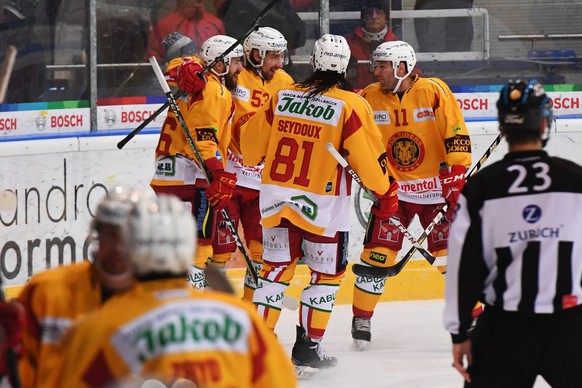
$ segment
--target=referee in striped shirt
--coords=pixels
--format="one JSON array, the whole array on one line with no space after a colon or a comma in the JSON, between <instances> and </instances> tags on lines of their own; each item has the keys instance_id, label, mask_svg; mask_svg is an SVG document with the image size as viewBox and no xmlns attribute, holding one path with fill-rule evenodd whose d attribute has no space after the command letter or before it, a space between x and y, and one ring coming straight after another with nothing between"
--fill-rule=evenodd
<instances>
[{"instance_id":1,"label":"referee in striped shirt","mask_svg":"<svg viewBox=\"0 0 582 388\"><path fill-rule=\"evenodd\" d=\"M506 138L509 151L506 156L469 179L462 192L450 231L445 298L444 326L451 333L453 345L453 365L465 379L465 387L532 387L537 376L541 375L552 387L582 387L582 231L582 167L570 161L548 155L543 149L548 139L552 120L551 103L540 83L511 82L502 89L497 105L500 129ZM477 301L481 301L486 307L471 332L471 311Z\"/></svg>"}]
</instances>

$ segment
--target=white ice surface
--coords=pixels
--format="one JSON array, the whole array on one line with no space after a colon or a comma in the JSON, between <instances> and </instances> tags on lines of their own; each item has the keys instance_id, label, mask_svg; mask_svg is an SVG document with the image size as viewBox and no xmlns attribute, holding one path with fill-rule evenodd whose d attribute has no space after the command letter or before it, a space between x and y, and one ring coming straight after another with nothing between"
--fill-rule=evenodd
<instances>
[{"instance_id":1,"label":"white ice surface","mask_svg":"<svg viewBox=\"0 0 582 388\"><path fill-rule=\"evenodd\" d=\"M350 305L335 305L323 342L324 348L328 354L338 358L338 366L322 372L310 380L300 380L300 388L317 387L364 387L368 388L385 387L419 387L458 388L463 386L463 380L451 365L452 361L450 336L443 328L442 323L443 299L430 301L398 302L380 303L376 309L372 322L372 342L362 353L353 349L350 331L352 315ZM298 311L283 310L276 329L278 337L289 354L295 340L295 326L298 321ZM550 386L539 376L534 387L543 388Z\"/></svg>"}]
</instances>

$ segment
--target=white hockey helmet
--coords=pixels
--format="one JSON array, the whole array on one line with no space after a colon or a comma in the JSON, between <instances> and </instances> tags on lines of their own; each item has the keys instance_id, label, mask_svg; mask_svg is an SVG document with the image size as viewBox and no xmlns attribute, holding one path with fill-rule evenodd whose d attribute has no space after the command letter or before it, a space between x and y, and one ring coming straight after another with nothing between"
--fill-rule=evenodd
<instances>
[{"instance_id":1,"label":"white hockey helmet","mask_svg":"<svg viewBox=\"0 0 582 388\"><path fill-rule=\"evenodd\" d=\"M134 277L126 261L128 249L126 241L127 237L127 222L133 203L141 199L147 193L125 186L114 186L97 206L91 226L90 236L92 249L93 265L96 277L102 286L111 290L125 290L133 284ZM108 236L111 232L116 233L123 243L110 245L109 243L104 247L100 246L100 235ZM106 228L117 227L117 230Z\"/></svg>"},{"instance_id":2,"label":"white hockey helmet","mask_svg":"<svg viewBox=\"0 0 582 388\"><path fill-rule=\"evenodd\" d=\"M379 45L374 51L372 57L372 72L375 65L376 61L381 61L392 62L395 78L400 79L394 91L396 93L402 81L411 74L417 62L415 52L411 45L403 41L391 41L389 42L385 42ZM407 73L402 77L398 76L397 73L398 67L401 62L405 62L407 69Z\"/></svg>"},{"instance_id":3,"label":"white hockey helmet","mask_svg":"<svg viewBox=\"0 0 582 388\"><path fill-rule=\"evenodd\" d=\"M245 61L248 61L254 68L259 68L263 65L264 57L269 50L277 53L282 52L287 50L287 42L284 36L276 29L269 27L260 27L249 35L245 40L243 44L243 47L245 55ZM254 49L258 50L260 61L259 63L255 63L252 58L252 50Z\"/></svg>"},{"instance_id":4,"label":"white hockey helmet","mask_svg":"<svg viewBox=\"0 0 582 388\"><path fill-rule=\"evenodd\" d=\"M155 198L149 198L135 202L128 218L128 232L129 258L134 271L138 277L150 274L164 274L183 275L187 273L191 265L194 256L196 244L196 229L194 219L190 211L185 208L183 202L176 197L167 195L159 195Z\"/></svg>"},{"instance_id":5,"label":"white hockey helmet","mask_svg":"<svg viewBox=\"0 0 582 388\"><path fill-rule=\"evenodd\" d=\"M105 197L97 206L91 226L91 230L97 232L100 225L105 224L124 227L131 208L131 202L136 201L141 197L141 193L137 189L119 185L110 189Z\"/></svg>"},{"instance_id":6,"label":"white hockey helmet","mask_svg":"<svg viewBox=\"0 0 582 388\"><path fill-rule=\"evenodd\" d=\"M330 34L325 34L315 42L311 58L311 63L314 70L335 72L341 74L345 74L347 69L351 54L349 46L345 38L342 36Z\"/></svg>"},{"instance_id":7,"label":"white hockey helmet","mask_svg":"<svg viewBox=\"0 0 582 388\"><path fill-rule=\"evenodd\" d=\"M204 42L201 47L200 54L205 66L210 65L213 61L224 53L229 48L236 43L236 39L223 35L215 35ZM234 47L229 53L225 55L223 59L226 69L224 73L217 73L214 68L210 70L218 76L223 76L229 73L230 62L232 58L243 57L244 54L242 46L239 44Z\"/></svg>"}]
</instances>

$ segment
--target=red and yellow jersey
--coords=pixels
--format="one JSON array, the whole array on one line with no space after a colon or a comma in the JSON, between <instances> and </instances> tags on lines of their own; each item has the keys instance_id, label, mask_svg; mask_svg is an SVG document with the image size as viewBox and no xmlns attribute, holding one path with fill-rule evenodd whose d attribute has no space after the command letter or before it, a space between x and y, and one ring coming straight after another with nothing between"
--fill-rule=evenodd
<instances>
[{"instance_id":1,"label":"red and yellow jersey","mask_svg":"<svg viewBox=\"0 0 582 388\"><path fill-rule=\"evenodd\" d=\"M111 298L100 310L74 326L63 345L63 362L59 369L60 387L83 387L106 386L121 382L133 376L156 379L170 386L176 378L185 378L195 383L197 387L296 387L296 381L290 360L272 332L264 324L252 306L230 295L209 291L203 293L191 289L181 278L141 282L127 292Z\"/></svg>"},{"instance_id":2,"label":"red and yellow jersey","mask_svg":"<svg viewBox=\"0 0 582 388\"><path fill-rule=\"evenodd\" d=\"M374 112L375 120L382 134L383 142L386 146L391 174L395 177L399 184L399 199L414 203L427 204L443 203L439 175L440 162L446 162L447 166L458 165L468 167L472 164L471 151L471 142L465 122L455 97L447 85L439 78L423 78L414 75L414 84L400 97L394 93L383 91L378 83L372 83L360 93L370 104Z\"/></svg>"},{"instance_id":3,"label":"red and yellow jersey","mask_svg":"<svg viewBox=\"0 0 582 388\"><path fill-rule=\"evenodd\" d=\"M188 96L178 99L178 107L188 127L190 135L197 146L204 160L216 157L225 164L228 145L231 139L231 120L235 107L231 93L221 82L220 78L211 73L207 73L208 81L202 92L194 96ZM155 154L156 158L155 175L151 183L159 186L194 184L196 179L205 179L196 163L198 162L182 127L174 113L170 109L163 124ZM171 61L169 68L176 65L175 61ZM181 61L181 57L175 60Z\"/></svg>"},{"instance_id":4,"label":"red and yellow jersey","mask_svg":"<svg viewBox=\"0 0 582 388\"><path fill-rule=\"evenodd\" d=\"M24 305L26 312L26 324L23 332L24 350L19 365L22 387L54 387L59 386L56 382L55 366L59 364L61 355L59 345L64 333L69 329L74 320L97 309L101 304L101 287L93 273L90 262L86 261L81 263L65 266L43 272L32 277L17 299Z\"/></svg>"},{"instance_id":5,"label":"red and yellow jersey","mask_svg":"<svg viewBox=\"0 0 582 388\"><path fill-rule=\"evenodd\" d=\"M286 218L300 228L319 235L332 236L338 231L349 231L350 187L351 179L327 150L325 145L330 142L335 149L346 155L348 161L368 188L383 195L389 187L389 183L386 157L379 130L374 121L373 113L368 103L359 95L334 87L323 94L308 99L308 91L297 86L280 91L243 126L241 132L241 148L244 164L255 165L265 159L260 198L260 206L263 227L276 227L282 218Z\"/></svg>"},{"instance_id":6,"label":"red and yellow jersey","mask_svg":"<svg viewBox=\"0 0 582 388\"><path fill-rule=\"evenodd\" d=\"M234 152L240 154L240 147L239 143L240 133L240 128L250 117L256 113L259 108L281 89L288 88L292 86L294 82L293 78L282 69L275 72L274 77L270 80L266 81L254 71L244 67L237 80L238 85L236 90L232 93L235 100L236 108L233 118L232 131L233 134L230 149Z\"/></svg>"},{"instance_id":7,"label":"red and yellow jersey","mask_svg":"<svg viewBox=\"0 0 582 388\"><path fill-rule=\"evenodd\" d=\"M260 185L263 166L244 166L242 163L242 158L240 154L240 127L266 102L281 89L290 87L294 82L291 76L281 69L276 71L272 80L265 80L253 70L244 67L237 80L238 85L233 94L236 107L232 123L232 139L230 144L226 170L237 175L237 185L240 186L258 190Z\"/></svg>"}]
</instances>

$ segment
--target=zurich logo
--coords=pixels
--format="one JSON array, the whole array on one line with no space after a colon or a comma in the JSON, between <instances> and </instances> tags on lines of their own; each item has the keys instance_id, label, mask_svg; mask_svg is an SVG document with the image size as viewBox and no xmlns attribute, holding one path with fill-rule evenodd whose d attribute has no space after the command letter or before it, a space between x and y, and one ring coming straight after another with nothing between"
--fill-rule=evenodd
<instances>
[{"instance_id":1,"label":"zurich logo","mask_svg":"<svg viewBox=\"0 0 582 388\"><path fill-rule=\"evenodd\" d=\"M532 204L525 207L522 212L522 216L525 221L531 224L536 222L539 221L542 215L542 211L540 207Z\"/></svg>"}]
</instances>

